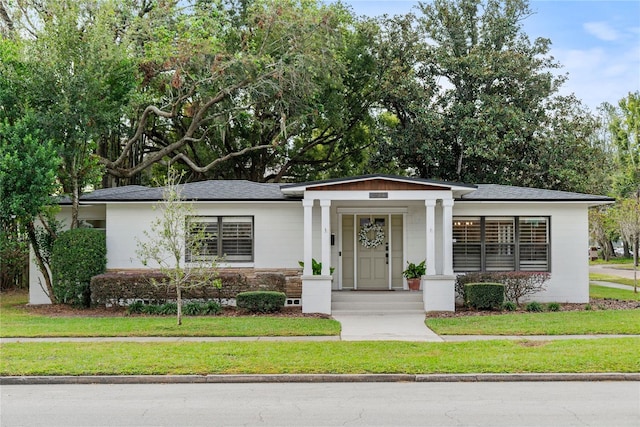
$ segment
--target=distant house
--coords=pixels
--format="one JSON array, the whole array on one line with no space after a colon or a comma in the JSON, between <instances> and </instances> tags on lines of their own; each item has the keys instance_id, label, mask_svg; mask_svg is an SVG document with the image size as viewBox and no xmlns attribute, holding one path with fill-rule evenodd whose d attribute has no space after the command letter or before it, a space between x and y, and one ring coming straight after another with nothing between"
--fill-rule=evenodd
<instances>
[{"instance_id":1,"label":"distant house","mask_svg":"<svg viewBox=\"0 0 640 427\"><path fill-rule=\"evenodd\" d=\"M354 290L408 290L402 273L408 262L426 261L426 272L421 281L425 310L454 310L454 283L456 274L473 271L543 271L551 274L546 291L534 297L540 301L588 303L588 207L613 202L609 197L558 191L497 185L473 185L385 175L369 175L296 184L259 183L229 180L188 183L182 186L182 196L193 204L198 214L190 220L206 223L213 237L204 256L225 255L224 268L242 269L249 272L287 270L302 278L301 301L303 312L331 313L331 292ZM135 254L136 243L156 213L151 207L162 198L162 189L139 186L128 186L100 190L81 196L80 218L86 225L106 229L108 270L144 269ZM37 267L31 265L30 303L37 304L49 302L39 285ZM321 275L312 275L312 258L322 263ZM61 218L70 217L70 206L62 205ZM299 270L298 261L304 261L304 271Z\"/></svg>"}]
</instances>

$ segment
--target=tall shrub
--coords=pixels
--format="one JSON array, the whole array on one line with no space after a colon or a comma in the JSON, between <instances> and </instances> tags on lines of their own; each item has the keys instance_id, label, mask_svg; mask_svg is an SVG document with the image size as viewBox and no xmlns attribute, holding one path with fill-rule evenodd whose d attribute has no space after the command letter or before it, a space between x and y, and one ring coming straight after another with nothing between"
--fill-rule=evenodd
<instances>
[{"instance_id":1,"label":"tall shrub","mask_svg":"<svg viewBox=\"0 0 640 427\"><path fill-rule=\"evenodd\" d=\"M98 230L81 228L66 231L60 234L54 243L51 258L53 282L53 290L57 301L77 306L88 307L90 303L90 281L93 276L104 273L106 266L106 241L105 232Z\"/></svg>"}]
</instances>

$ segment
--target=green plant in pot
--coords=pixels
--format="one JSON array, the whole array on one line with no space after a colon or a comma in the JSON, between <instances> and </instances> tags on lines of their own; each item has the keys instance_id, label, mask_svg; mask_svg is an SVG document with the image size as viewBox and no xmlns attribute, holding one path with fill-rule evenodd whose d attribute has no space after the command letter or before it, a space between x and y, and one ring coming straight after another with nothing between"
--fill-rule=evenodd
<instances>
[{"instance_id":1,"label":"green plant in pot","mask_svg":"<svg viewBox=\"0 0 640 427\"><path fill-rule=\"evenodd\" d=\"M421 278L426 272L426 261L421 261L423 262L417 264L409 262L407 268L403 271L403 275L407 280L408 285L410 290L420 290L420 284Z\"/></svg>"}]
</instances>

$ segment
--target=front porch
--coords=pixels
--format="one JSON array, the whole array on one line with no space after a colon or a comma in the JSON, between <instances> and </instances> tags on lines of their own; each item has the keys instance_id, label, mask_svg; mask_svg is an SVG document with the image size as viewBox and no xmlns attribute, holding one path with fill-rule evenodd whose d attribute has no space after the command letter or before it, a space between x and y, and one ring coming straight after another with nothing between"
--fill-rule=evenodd
<instances>
[{"instance_id":1,"label":"front porch","mask_svg":"<svg viewBox=\"0 0 640 427\"><path fill-rule=\"evenodd\" d=\"M337 180L283 187L282 193L301 196L304 210L304 235L303 251L304 269L302 279L302 312L332 313L332 290L408 290L407 282L402 273L408 262L419 263L426 260L426 273L421 279L422 311L454 311L455 304L452 227L454 198L471 191L472 187L423 180L375 176L355 178L350 180ZM321 263L320 275L312 275L312 262L315 258Z\"/></svg>"}]
</instances>

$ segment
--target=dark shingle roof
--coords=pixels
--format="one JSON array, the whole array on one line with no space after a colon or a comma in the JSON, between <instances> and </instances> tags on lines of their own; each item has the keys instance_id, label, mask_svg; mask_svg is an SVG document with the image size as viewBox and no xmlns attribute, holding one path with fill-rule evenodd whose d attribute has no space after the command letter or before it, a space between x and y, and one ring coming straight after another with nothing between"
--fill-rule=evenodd
<instances>
[{"instance_id":1,"label":"dark shingle roof","mask_svg":"<svg viewBox=\"0 0 640 427\"><path fill-rule=\"evenodd\" d=\"M477 190L462 196L457 200L468 201L567 201L606 202L612 202L616 199L604 196L586 194L544 189L510 186L494 184L477 184Z\"/></svg>"},{"instance_id":2,"label":"dark shingle roof","mask_svg":"<svg viewBox=\"0 0 640 427\"><path fill-rule=\"evenodd\" d=\"M300 196L288 196L282 193L282 189L302 184L259 183L243 180L211 180L184 184L179 186L182 192L182 197L187 200L214 201L275 201L298 200ZM614 202L613 198L602 196L551 190L500 185L494 184L480 184L473 186L467 185L470 192L458 197L456 201L522 201L547 202L562 201L589 202ZM155 188L133 185L127 186L96 190L81 197L81 202L118 202L159 201L163 198L162 188ZM416 182L432 183L441 182L418 179L410 179ZM61 200L59 204L69 204L70 200ZM328 180L323 182L339 182L339 180ZM385 175L374 175L379 178Z\"/></svg>"},{"instance_id":3,"label":"dark shingle roof","mask_svg":"<svg viewBox=\"0 0 640 427\"><path fill-rule=\"evenodd\" d=\"M268 183L259 183L243 180L210 180L183 184L179 186L183 198L187 200L214 201L221 201L228 200L232 201L249 200L291 200L280 192L280 184ZM94 191L82 196L80 201L109 201L113 202L142 201L160 201L163 196L163 188L159 187L153 188L138 186L126 186Z\"/></svg>"}]
</instances>

